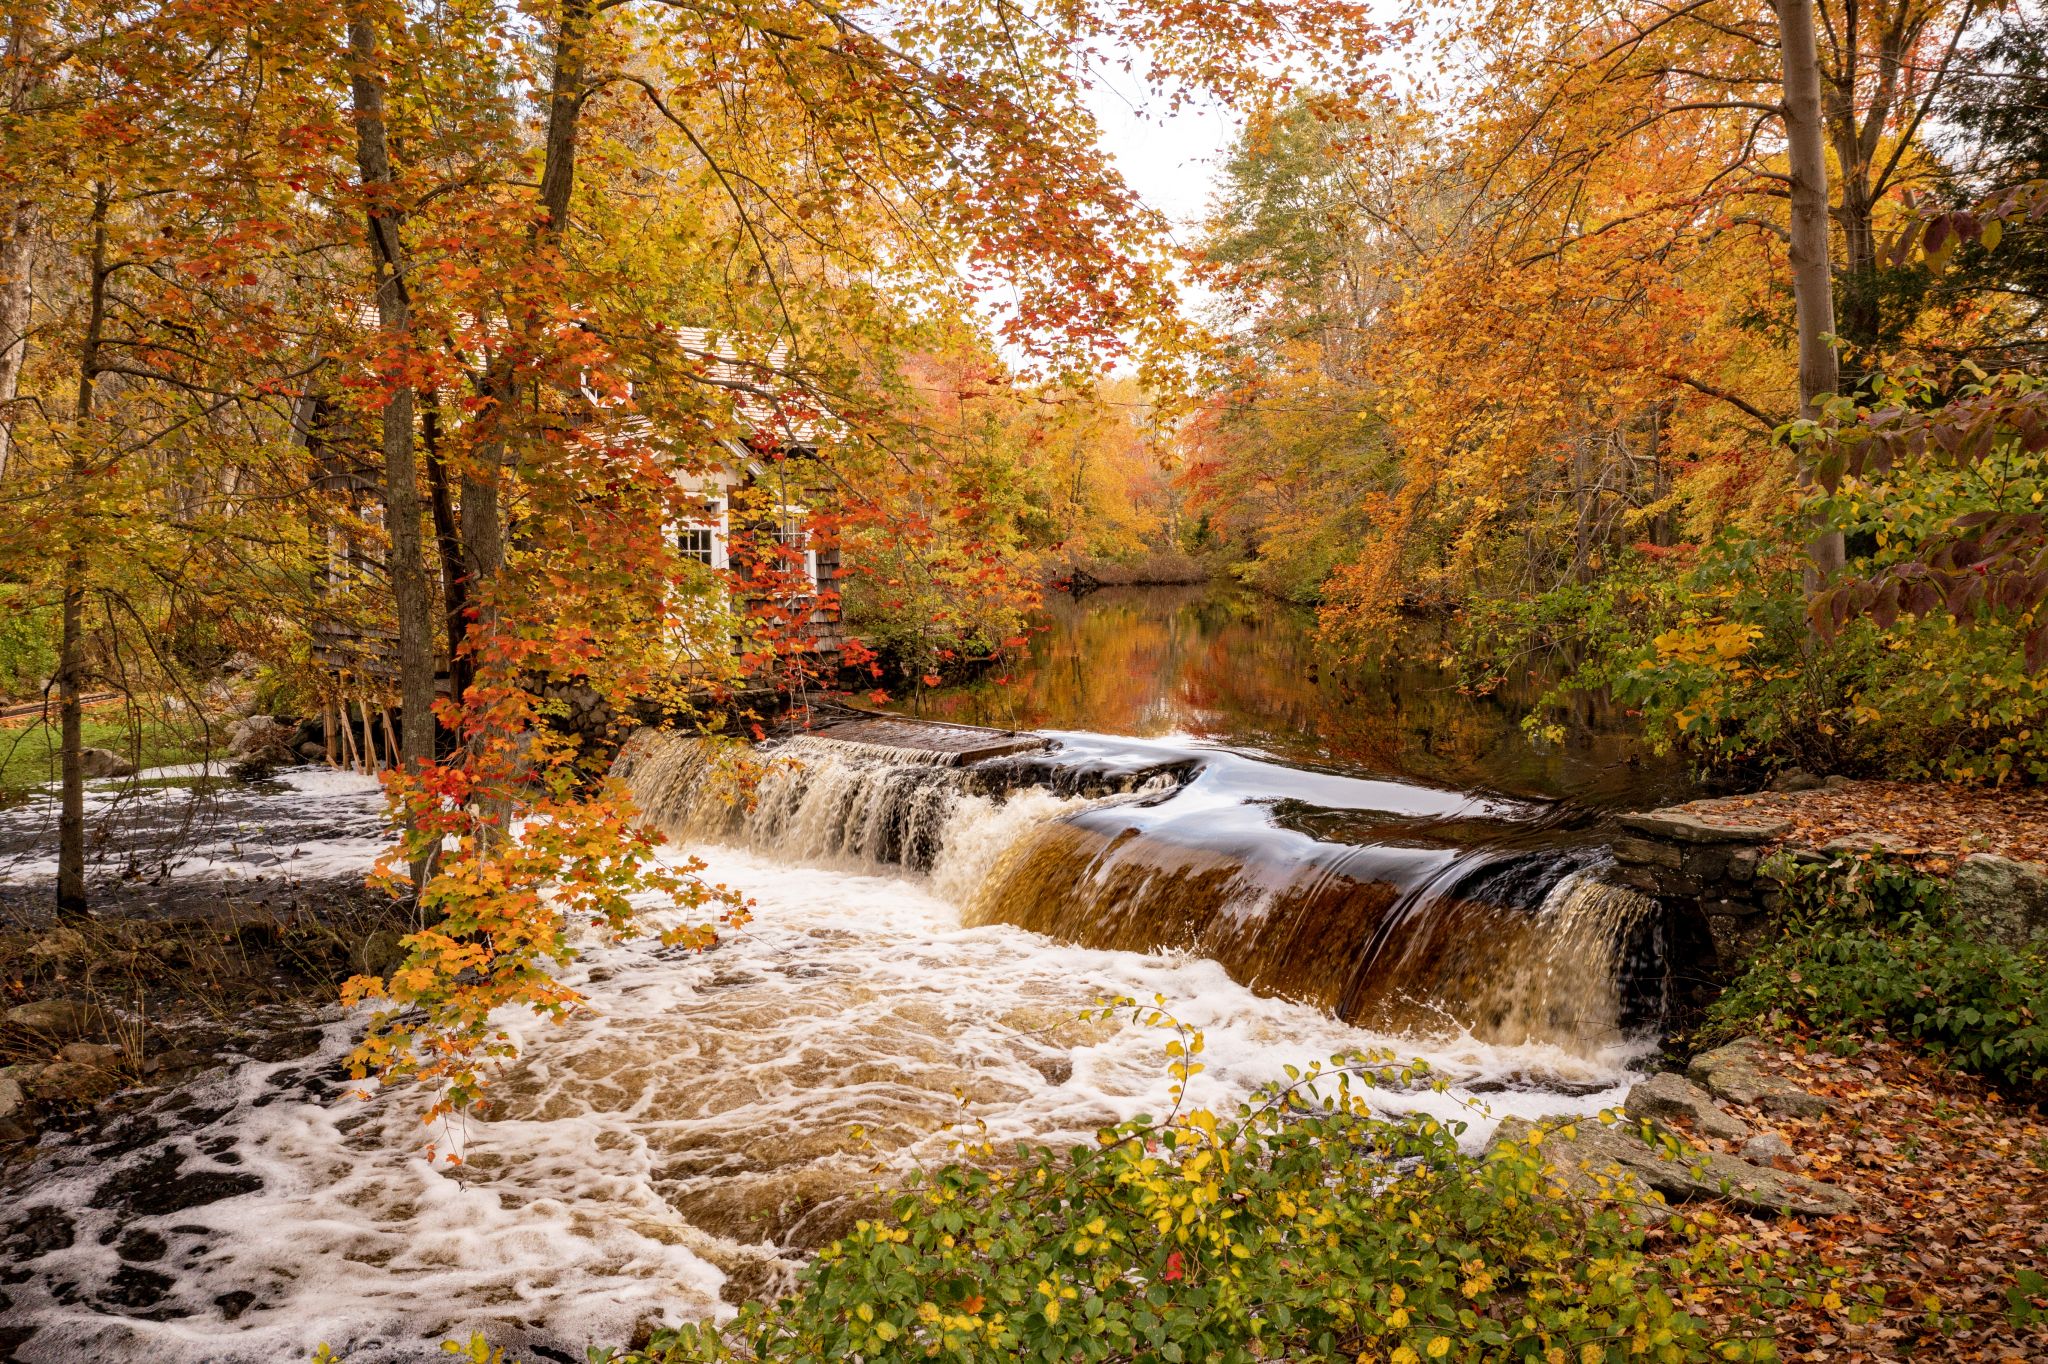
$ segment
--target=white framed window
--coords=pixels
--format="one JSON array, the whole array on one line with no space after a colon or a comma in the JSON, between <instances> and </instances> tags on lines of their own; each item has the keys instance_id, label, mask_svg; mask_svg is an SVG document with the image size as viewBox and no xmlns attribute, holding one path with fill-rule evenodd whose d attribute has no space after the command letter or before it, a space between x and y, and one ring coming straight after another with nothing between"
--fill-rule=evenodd
<instances>
[{"instance_id":1,"label":"white framed window","mask_svg":"<svg viewBox=\"0 0 2048 1364\"><path fill-rule=\"evenodd\" d=\"M818 584L818 557L810 532L804 524L807 514L806 508L792 506L778 507L773 532L775 541L783 550L794 552L784 556L784 563L795 564L795 554L800 554L802 569L811 587L815 589Z\"/></svg>"},{"instance_id":2,"label":"white framed window","mask_svg":"<svg viewBox=\"0 0 2048 1364\"><path fill-rule=\"evenodd\" d=\"M728 567L729 515L725 501L719 500L709 504L709 519L679 523L676 530L678 548L685 557L695 559L709 569L722 570Z\"/></svg>"}]
</instances>

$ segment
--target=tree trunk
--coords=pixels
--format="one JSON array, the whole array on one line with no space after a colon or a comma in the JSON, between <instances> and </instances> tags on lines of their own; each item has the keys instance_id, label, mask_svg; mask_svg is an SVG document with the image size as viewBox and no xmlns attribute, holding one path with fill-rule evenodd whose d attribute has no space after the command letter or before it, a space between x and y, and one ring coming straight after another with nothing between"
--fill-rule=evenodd
<instances>
[{"instance_id":1,"label":"tree trunk","mask_svg":"<svg viewBox=\"0 0 2048 1364\"><path fill-rule=\"evenodd\" d=\"M1829 198L1820 101L1820 81L1812 0L1776 0L1783 67L1784 115L1790 178L1790 248L1798 337L1801 414L1814 417L1820 397L1836 392L1838 378L1829 240ZM1815 591L1841 568L1845 559L1842 533L1824 528L1809 543L1808 590Z\"/></svg>"},{"instance_id":2,"label":"tree trunk","mask_svg":"<svg viewBox=\"0 0 2048 1364\"><path fill-rule=\"evenodd\" d=\"M440 441L440 412L437 396L430 391L421 393L422 431L431 509L443 585L444 621L448 652L451 696L459 703L466 694L474 671L463 649L468 623L467 577L450 484Z\"/></svg>"},{"instance_id":3,"label":"tree trunk","mask_svg":"<svg viewBox=\"0 0 2048 1364\"><path fill-rule=\"evenodd\" d=\"M61 631L56 682L60 706L60 809L56 909L60 918L82 917L89 911L85 882L81 692L84 684L83 615L87 581L86 534L83 503L90 470L85 445L92 420L106 310L108 189L97 186L90 224L88 312L82 341L69 462L67 546L62 575Z\"/></svg>"},{"instance_id":4,"label":"tree trunk","mask_svg":"<svg viewBox=\"0 0 2048 1364\"><path fill-rule=\"evenodd\" d=\"M5 479L12 449L13 405L26 356L30 321L36 221L35 202L25 198L0 211L0 481Z\"/></svg>"},{"instance_id":5,"label":"tree trunk","mask_svg":"<svg viewBox=\"0 0 2048 1364\"><path fill-rule=\"evenodd\" d=\"M381 418L381 442L385 468L385 521L390 544L388 566L398 621L402 740L393 765L430 762L435 754L435 676L431 597L423 558L420 504L414 444L414 388L408 375L389 373ZM358 133L358 167L366 202L367 229L375 277L380 328L387 357L409 350L411 322L401 231L404 213L394 204L384 87L373 20L359 12L349 17L348 38L352 69L352 94Z\"/></svg>"}]
</instances>

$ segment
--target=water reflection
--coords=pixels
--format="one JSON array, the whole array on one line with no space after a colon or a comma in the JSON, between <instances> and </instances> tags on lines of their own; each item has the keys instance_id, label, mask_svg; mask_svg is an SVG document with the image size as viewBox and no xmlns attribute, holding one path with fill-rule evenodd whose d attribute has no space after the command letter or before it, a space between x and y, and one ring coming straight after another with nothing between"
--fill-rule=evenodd
<instances>
[{"instance_id":1,"label":"water reflection","mask_svg":"<svg viewBox=\"0 0 2048 1364\"><path fill-rule=\"evenodd\" d=\"M1490 789L1616 808L1667 803L1694 793L1681 762L1651 754L1635 723L1617 707L1589 707L1563 744L1532 744L1518 726L1539 688L1533 680L1485 698L1468 695L1442 670L1394 656L1369 667L1334 667L1314 647L1311 612L1231 585L1108 589L1077 600L1054 595L1025 661L1009 676L904 698L899 708L921 716L1016 728L1083 730L1148 737L1180 733L1215 744L1259 751L1280 761L1415 779L1464 790Z\"/></svg>"}]
</instances>

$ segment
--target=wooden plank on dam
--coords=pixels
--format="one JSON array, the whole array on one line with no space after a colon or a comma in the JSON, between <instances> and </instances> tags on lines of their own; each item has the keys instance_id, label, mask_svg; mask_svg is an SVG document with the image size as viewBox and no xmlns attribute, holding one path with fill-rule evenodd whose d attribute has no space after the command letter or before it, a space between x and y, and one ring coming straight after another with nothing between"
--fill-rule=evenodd
<instances>
[{"instance_id":1,"label":"wooden plank on dam","mask_svg":"<svg viewBox=\"0 0 2048 1364\"><path fill-rule=\"evenodd\" d=\"M812 732L812 737L888 748L903 749L949 755L951 765L964 765L994 757L1041 749L1051 744L1043 735L907 718L891 717L853 720L827 725Z\"/></svg>"}]
</instances>

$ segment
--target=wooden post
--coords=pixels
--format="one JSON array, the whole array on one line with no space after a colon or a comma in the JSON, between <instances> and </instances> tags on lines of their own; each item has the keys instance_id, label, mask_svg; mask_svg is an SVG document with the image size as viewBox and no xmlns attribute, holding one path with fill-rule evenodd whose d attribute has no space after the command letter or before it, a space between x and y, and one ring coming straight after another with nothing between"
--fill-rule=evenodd
<instances>
[{"instance_id":1,"label":"wooden post","mask_svg":"<svg viewBox=\"0 0 2048 1364\"><path fill-rule=\"evenodd\" d=\"M323 695L322 720L322 738L325 760L330 767L338 767L338 763L335 751L335 739L333 719L333 705L330 698Z\"/></svg>"},{"instance_id":2,"label":"wooden post","mask_svg":"<svg viewBox=\"0 0 2048 1364\"><path fill-rule=\"evenodd\" d=\"M392 724L389 708L380 704L380 718L387 745L386 752L391 764L394 768L399 766L400 745Z\"/></svg>"},{"instance_id":3,"label":"wooden post","mask_svg":"<svg viewBox=\"0 0 2048 1364\"><path fill-rule=\"evenodd\" d=\"M358 765L352 728L349 717L347 695L344 682L343 690L338 693L336 702L341 765L349 770L356 770Z\"/></svg>"},{"instance_id":4,"label":"wooden post","mask_svg":"<svg viewBox=\"0 0 2048 1364\"><path fill-rule=\"evenodd\" d=\"M357 705L361 715L362 732L360 738L364 763L363 772L367 775L374 775L378 769L378 760L375 745L371 713L367 692L358 695Z\"/></svg>"}]
</instances>

